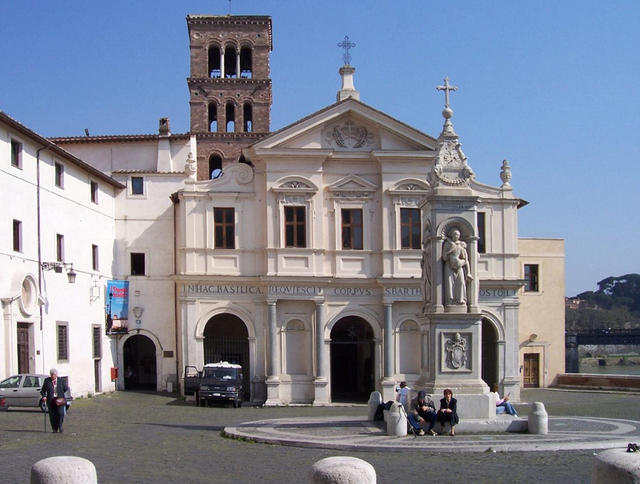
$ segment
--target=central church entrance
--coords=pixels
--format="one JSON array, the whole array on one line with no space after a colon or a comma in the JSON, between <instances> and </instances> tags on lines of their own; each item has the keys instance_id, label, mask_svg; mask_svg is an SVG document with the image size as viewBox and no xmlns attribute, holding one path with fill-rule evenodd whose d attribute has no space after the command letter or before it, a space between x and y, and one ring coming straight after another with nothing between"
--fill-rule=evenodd
<instances>
[{"instance_id":1,"label":"central church entrance","mask_svg":"<svg viewBox=\"0 0 640 484\"><path fill-rule=\"evenodd\" d=\"M250 398L250 368L248 331L243 321L235 315L224 313L212 317L207 323L204 330L204 363L216 363L222 361L242 365L244 398L247 402Z\"/></svg>"},{"instance_id":2,"label":"central church entrance","mask_svg":"<svg viewBox=\"0 0 640 484\"><path fill-rule=\"evenodd\" d=\"M363 319L356 316L349 316L339 320L334 326L331 332L330 354L331 364L331 401L356 402L366 402L374 388L375 360L375 343L372 327Z\"/></svg>"}]
</instances>

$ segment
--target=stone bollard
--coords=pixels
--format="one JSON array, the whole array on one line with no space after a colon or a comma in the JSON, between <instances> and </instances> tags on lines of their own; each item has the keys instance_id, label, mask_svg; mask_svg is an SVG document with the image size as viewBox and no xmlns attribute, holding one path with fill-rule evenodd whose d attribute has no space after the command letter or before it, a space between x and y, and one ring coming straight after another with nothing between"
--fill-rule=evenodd
<instances>
[{"instance_id":1,"label":"stone bollard","mask_svg":"<svg viewBox=\"0 0 640 484\"><path fill-rule=\"evenodd\" d=\"M340 456L338 457L330 457L322 459L313 464L310 471L310 482L313 484L376 484L376 472L372 465L365 461L358 458L346 456Z\"/></svg>"},{"instance_id":2,"label":"stone bollard","mask_svg":"<svg viewBox=\"0 0 640 484\"><path fill-rule=\"evenodd\" d=\"M55 456L38 461L32 466L30 480L31 484L97 484L97 474L94 464L90 461L81 457L69 456Z\"/></svg>"},{"instance_id":3,"label":"stone bollard","mask_svg":"<svg viewBox=\"0 0 640 484\"><path fill-rule=\"evenodd\" d=\"M637 452L629 453L624 449L611 449L602 452L596 456L592 472L592 484L602 484L614 482L617 484L630 484L640 482L640 456Z\"/></svg>"},{"instance_id":4,"label":"stone bollard","mask_svg":"<svg viewBox=\"0 0 640 484\"><path fill-rule=\"evenodd\" d=\"M532 406L532 410L528 417L528 432L532 434L543 434L543 435L548 433L548 415L542 402L534 402Z\"/></svg>"},{"instance_id":5,"label":"stone bollard","mask_svg":"<svg viewBox=\"0 0 640 484\"><path fill-rule=\"evenodd\" d=\"M389 410L386 420L387 431L387 435L394 436L407 436L407 419L401 404L397 402L394 402Z\"/></svg>"},{"instance_id":6,"label":"stone bollard","mask_svg":"<svg viewBox=\"0 0 640 484\"><path fill-rule=\"evenodd\" d=\"M383 402L381 393L377 391L372 391L368 403L368 421L373 421L374 417L379 405Z\"/></svg>"}]
</instances>

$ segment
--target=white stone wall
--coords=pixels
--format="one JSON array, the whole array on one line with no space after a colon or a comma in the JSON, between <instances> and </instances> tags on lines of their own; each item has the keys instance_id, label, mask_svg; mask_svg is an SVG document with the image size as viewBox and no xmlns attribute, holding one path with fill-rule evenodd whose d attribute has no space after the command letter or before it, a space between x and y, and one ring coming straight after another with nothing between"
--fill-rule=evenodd
<instances>
[{"instance_id":1,"label":"white stone wall","mask_svg":"<svg viewBox=\"0 0 640 484\"><path fill-rule=\"evenodd\" d=\"M100 327L102 355L99 361L99 391L110 391L115 387L110 380L110 368L114 366L115 350L104 333L104 290L107 280L112 278L114 229L114 197L118 188L75 164L72 159L45 149L40 152L40 190L41 258L43 262L56 262L56 234L64 235L64 261L72 264L77 277L74 285L69 283L65 272L43 271L40 302L42 306L42 321L37 302L30 307L27 314L20 306L20 285L26 274L38 285L37 185L37 150L43 142L2 123L0 127L0 185L8 188L0 192L0 203L5 207L0 218L4 230L0 230L0 270L4 275L0 292L3 298L4 322L0 346L4 355L0 364L0 376L5 377L18 372L16 332L18 323L29 323L30 354L29 372L48 373L49 368L57 367L60 374L68 376L74 395L84 395L97 392L95 385L92 327ZM58 360L57 347L57 325L60 321L68 325L68 360ZM22 170L10 165L10 141L12 137L23 143ZM22 220L22 253L13 251L12 236L12 219ZM54 181L54 166L56 162L64 166L63 187L56 187ZM98 245L99 270L92 269L92 244ZM99 187L97 203L90 201L91 181L97 182Z\"/></svg>"}]
</instances>

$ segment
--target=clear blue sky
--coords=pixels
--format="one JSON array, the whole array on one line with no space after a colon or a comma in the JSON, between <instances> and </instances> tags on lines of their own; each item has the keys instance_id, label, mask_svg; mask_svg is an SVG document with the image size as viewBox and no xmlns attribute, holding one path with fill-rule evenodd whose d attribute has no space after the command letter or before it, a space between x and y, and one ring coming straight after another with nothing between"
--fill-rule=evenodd
<instances>
[{"instance_id":1,"label":"clear blue sky","mask_svg":"<svg viewBox=\"0 0 640 484\"><path fill-rule=\"evenodd\" d=\"M273 87L272 131L336 101L342 53L336 44L347 34L357 45L351 56L362 101L436 137L441 132L443 96L434 89L446 74L460 90L452 95L453 120L469 161L481 182L498 185L501 161L506 158L512 165L514 192L531 203L520 211L520 236L566 238L567 296L591 289L605 276L639 272L640 92L640 1L524 2L430 1L232 0L231 14L272 15L274 49L271 56ZM188 131L188 40L185 16L190 13L228 14L228 0L193 1L157 0L94 2L71 0L59 2L5 0L0 15L3 47L0 51L0 108L43 135L82 135L85 127L93 134L156 133L158 117L170 116L173 133Z\"/></svg>"}]
</instances>

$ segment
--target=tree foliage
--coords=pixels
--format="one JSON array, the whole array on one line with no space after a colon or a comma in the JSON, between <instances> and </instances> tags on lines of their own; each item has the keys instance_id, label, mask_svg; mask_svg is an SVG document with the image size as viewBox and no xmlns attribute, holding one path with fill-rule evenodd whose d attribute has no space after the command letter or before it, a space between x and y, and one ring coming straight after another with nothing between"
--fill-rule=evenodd
<instances>
[{"instance_id":1,"label":"tree foliage","mask_svg":"<svg viewBox=\"0 0 640 484\"><path fill-rule=\"evenodd\" d=\"M588 291L578 294L575 298L581 300L580 306L576 309L566 308L566 330L573 331L614 328L637 328L640 324L640 274L634 273L616 277L610 276L598 282L598 291Z\"/></svg>"}]
</instances>

